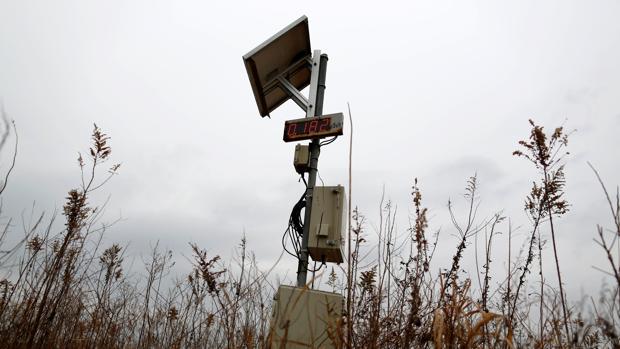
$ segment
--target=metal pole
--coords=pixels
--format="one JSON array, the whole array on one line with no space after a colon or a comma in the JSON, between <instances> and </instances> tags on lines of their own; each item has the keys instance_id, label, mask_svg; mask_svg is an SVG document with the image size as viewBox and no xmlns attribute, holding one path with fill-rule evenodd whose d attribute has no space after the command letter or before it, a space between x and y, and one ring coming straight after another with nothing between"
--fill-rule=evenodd
<instances>
[{"instance_id":1,"label":"metal pole","mask_svg":"<svg viewBox=\"0 0 620 349\"><path fill-rule=\"evenodd\" d=\"M306 202L303 233L300 257L298 264L297 279L297 287L304 287L306 284L309 256L308 246L311 211L313 195L313 191L315 186L318 168L318 160L320 153L319 139L313 139L309 145L310 161L308 175L308 181L306 193ZM317 91L316 96L316 101L310 101L308 102L315 105L314 111L314 115L318 116L322 114L325 86L326 74L328 56L325 54L321 54L320 59Z\"/></svg>"}]
</instances>

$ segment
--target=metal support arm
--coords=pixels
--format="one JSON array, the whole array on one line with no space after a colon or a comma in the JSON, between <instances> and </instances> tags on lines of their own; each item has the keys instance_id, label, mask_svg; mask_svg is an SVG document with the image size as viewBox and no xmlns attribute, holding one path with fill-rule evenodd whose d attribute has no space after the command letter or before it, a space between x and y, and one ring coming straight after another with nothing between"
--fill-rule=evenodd
<instances>
[{"instance_id":1,"label":"metal support arm","mask_svg":"<svg viewBox=\"0 0 620 349\"><path fill-rule=\"evenodd\" d=\"M286 79L281 75L277 77L277 81L279 82L279 86L286 92L297 105L305 111L307 111L309 103L305 96L293 85Z\"/></svg>"}]
</instances>

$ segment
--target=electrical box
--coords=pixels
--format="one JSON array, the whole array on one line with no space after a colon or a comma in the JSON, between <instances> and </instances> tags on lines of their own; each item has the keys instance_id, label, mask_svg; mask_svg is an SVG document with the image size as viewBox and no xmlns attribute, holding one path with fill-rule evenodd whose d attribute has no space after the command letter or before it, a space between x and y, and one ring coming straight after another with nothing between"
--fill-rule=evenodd
<instances>
[{"instance_id":1,"label":"electrical box","mask_svg":"<svg viewBox=\"0 0 620 349\"><path fill-rule=\"evenodd\" d=\"M309 253L314 261L320 262L343 263L343 247L344 241L343 236L346 226L345 212L347 211L345 194L343 186L318 186L314 188L313 192L308 244Z\"/></svg>"},{"instance_id":2,"label":"electrical box","mask_svg":"<svg viewBox=\"0 0 620 349\"><path fill-rule=\"evenodd\" d=\"M308 172L310 159L309 152L309 146L305 145L297 144L295 148L294 160L293 162L295 169L297 173L302 174Z\"/></svg>"},{"instance_id":3,"label":"electrical box","mask_svg":"<svg viewBox=\"0 0 620 349\"><path fill-rule=\"evenodd\" d=\"M342 333L342 311L344 298L339 294L316 290L281 285L274 299L270 328L270 337L269 341L271 349L285 348L289 349L306 348L322 348L326 349L339 348L343 345L337 333Z\"/></svg>"}]
</instances>

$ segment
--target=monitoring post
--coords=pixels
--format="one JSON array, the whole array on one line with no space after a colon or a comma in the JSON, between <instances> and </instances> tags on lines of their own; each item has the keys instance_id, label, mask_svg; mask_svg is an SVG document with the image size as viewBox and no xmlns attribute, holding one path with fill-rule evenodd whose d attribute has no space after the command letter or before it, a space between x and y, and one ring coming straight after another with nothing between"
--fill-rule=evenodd
<instances>
[{"instance_id":1,"label":"monitoring post","mask_svg":"<svg viewBox=\"0 0 620 349\"><path fill-rule=\"evenodd\" d=\"M305 170L298 172L303 176L308 173L305 196L305 210L303 224L303 232L300 226L296 232L297 244L295 254L298 259L297 288L306 286L309 258L322 263L332 262L341 263L342 259L341 219L337 219L334 210L341 212L341 205L337 204L325 211L326 202L320 202L314 198L321 138L343 135L343 113L322 115L328 56L319 50L311 50L307 16L302 16L248 53L243 58L259 112L262 117L266 116L290 99L298 105L305 113L305 118L285 121L283 141L288 142L310 140L310 144L304 147L307 151L307 161L299 165ZM322 215L319 219L312 220L313 202L315 200L315 211ZM337 199L344 195L337 189L331 189ZM309 86L309 95L307 99L300 91ZM328 223L322 220L323 216L334 218Z\"/></svg>"},{"instance_id":2,"label":"monitoring post","mask_svg":"<svg viewBox=\"0 0 620 349\"><path fill-rule=\"evenodd\" d=\"M301 287L305 286L307 279L308 263L309 256L308 245L312 203L314 186L315 186L318 167L318 160L320 153L319 139L315 138L311 142L309 146L310 156L310 160L306 193L306 203L303 234L302 238L301 253L298 264L297 277L297 286ZM326 54L319 54L321 57L313 57L313 61L319 58L318 77L316 86L310 86L311 94L310 92L311 99L313 95L312 91L313 87L316 89L314 105L314 116L320 116L322 112L325 87L326 73L328 57Z\"/></svg>"},{"instance_id":3,"label":"monitoring post","mask_svg":"<svg viewBox=\"0 0 620 349\"><path fill-rule=\"evenodd\" d=\"M311 50L307 16L302 16L245 55L243 59L260 115L264 117L290 99L302 109L305 116L284 121L283 142L294 142L309 141L308 145L296 143L292 166L305 182L305 192L294 206L289 219L289 225L282 240L284 249L298 259L297 278L296 286L279 285L278 290L274 297L272 318L270 324L270 347L288 347L287 343L297 343L296 347L319 347L329 349L338 347L328 334L337 332L341 320L344 297L339 293L307 288L308 266L310 257L316 263L343 263L343 233L345 226L346 199L343 186L315 186L321 147L330 143L343 133L343 113L322 114L328 56L319 50ZM294 252L288 251L285 240L288 236ZM302 92L306 87L310 87L308 98ZM300 210L305 207L303 222ZM321 142L322 138L334 137L330 140Z\"/></svg>"}]
</instances>

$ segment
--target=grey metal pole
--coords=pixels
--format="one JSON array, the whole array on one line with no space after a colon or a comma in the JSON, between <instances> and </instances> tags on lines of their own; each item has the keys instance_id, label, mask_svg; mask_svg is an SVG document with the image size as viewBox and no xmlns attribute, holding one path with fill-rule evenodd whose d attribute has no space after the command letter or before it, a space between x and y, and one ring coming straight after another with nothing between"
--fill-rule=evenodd
<instances>
[{"instance_id":1,"label":"grey metal pole","mask_svg":"<svg viewBox=\"0 0 620 349\"><path fill-rule=\"evenodd\" d=\"M306 196L306 202L303 233L300 257L298 264L297 279L297 287L302 287L306 286L309 257L308 247L310 222L313 192L315 186L318 168L318 160L320 153L319 139L313 139L309 145L310 159ZM316 97L316 101L308 101L315 104L315 116L320 116L322 113L325 87L326 73L328 57L326 54L321 54L320 58L318 82Z\"/></svg>"}]
</instances>

